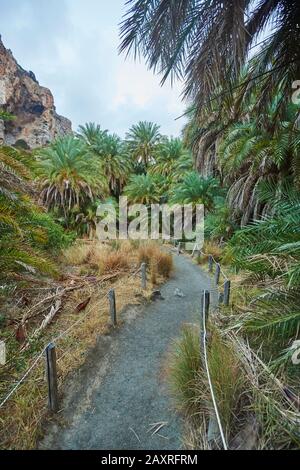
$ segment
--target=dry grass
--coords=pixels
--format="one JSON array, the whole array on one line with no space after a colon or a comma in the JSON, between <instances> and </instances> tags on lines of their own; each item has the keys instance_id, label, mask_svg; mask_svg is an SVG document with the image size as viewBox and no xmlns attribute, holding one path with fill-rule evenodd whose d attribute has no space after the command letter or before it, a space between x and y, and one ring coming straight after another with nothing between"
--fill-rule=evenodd
<instances>
[{"instance_id":1,"label":"dry grass","mask_svg":"<svg viewBox=\"0 0 300 470\"><path fill-rule=\"evenodd\" d=\"M104 253L100 260L99 271L100 269L100 274L107 274L112 273L118 271L124 271L128 269L129 267L129 262L127 254L121 251L115 251L111 252L108 252Z\"/></svg>"},{"instance_id":2,"label":"dry grass","mask_svg":"<svg viewBox=\"0 0 300 470\"><path fill-rule=\"evenodd\" d=\"M146 263L150 267L151 277L155 278L156 274L162 276L165 278L169 278L174 267L173 263L173 259L172 255L166 252L162 251L158 244L152 243L145 243L139 247L138 254L138 259L139 263Z\"/></svg>"},{"instance_id":3,"label":"dry grass","mask_svg":"<svg viewBox=\"0 0 300 470\"><path fill-rule=\"evenodd\" d=\"M140 274L133 275L137 268L139 261L139 245L133 245L129 242L121 242L119 246L97 243L77 244L63 254L63 266L67 260L77 261L66 269L71 271L70 281L64 281L71 287L75 281L85 286L70 293L64 301L63 308L55 320L44 332L41 338L33 342L28 350L22 351L14 339L14 329L6 336L11 338L9 345L9 359L14 355L14 360L6 369L1 371L1 379L0 394L2 398L12 389L13 385L24 373L30 366L39 352L51 341L59 336L61 332L69 330L67 334L56 342L59 385L59 391L62 395L66 377L84 363L88 352L95 344L98 336L106 334L110 327L110 320L107 297L108 290L113 287L116 292L116 298L119 327L122 323L122 313L127 305L138 305L150 299L152 292L152 285L148 282L148 291L142 291ZM45 378L44 358L42 357L37 366L31 373L24 383L1 410L0 427L0 449L33 449L41 433L42 423L48 415L47 408L47 388ZM83 267L87 273L95 271L94 278L98 281L90 283L80 276ZM91 296L91 301L83 312L76 312L76 307ZM39 317L28 325L28 335L32 332L43 317ZM102 281L108 273L116 273L116 277L109 281ZM155 281L162 282L163 278L157 275ZM31 303L36 304L40 298L34 298ZM99 275L99 265L105 275ZM161 252L157 246L156 253ZM79 319L79 323L72 327Z\"/></svg>"},{"instance_id":4,"label":"dry grass","mask_svg":"<svg viewBox=\"0 0 300 470\"><path fill-rule=\"evenodd\" d=\"M89 258L91 250L91 247L87 245L77 243L64 251L63 256L64 260L70 265L78 266L83 264L87 262Z\"/></svg>"},{"instance_id":5,"label":"dry grass","mask_svg":"<svg viewBox=\"0 0 300 470\"><path fill-rule=\"evenodd\" d=\"M198 260L199 264L203 264L208 262L209 256L212 255L215 259L217 262L221 261L223 253L223 251L221 247L217 244L210 241L206 241L202 250L203 254L200 256Z\"/></svg>"},{"instance_id":6,"label":"dry grass","mask_svg":"<svg viewBox=\"0 0 300 470\"><path fill-rule=\"evenodd\" d=\"M213 410L211 395L205 369L202 363L200 354L199 327L188 326L184 329L181 339L175 343L171 356L169 366L169 376L178 407L187 417L193 431L193 437L195 448L201 448L205 439L203 435L203 420L205 416L207 424ZM208 358L211 377L223 427L228 438L234 432L236 423L236 416L242 408L244 374L238 358L229 343L222 338L216 328L210 327L210 341L208 347Z\"/></svg>"}]
</instances>

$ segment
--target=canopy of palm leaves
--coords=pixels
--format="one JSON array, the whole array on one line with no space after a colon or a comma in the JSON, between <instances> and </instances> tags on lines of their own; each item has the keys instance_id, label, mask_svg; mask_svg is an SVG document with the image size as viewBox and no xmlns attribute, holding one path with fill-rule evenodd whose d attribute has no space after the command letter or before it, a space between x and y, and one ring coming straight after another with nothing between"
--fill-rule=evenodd
<instances>
[{"instance_id":1,"label":"canopy of palm leaves","mask_svg":"<svg viewBox=\"0 0 300 470\"><path fill-rule=\"evenodd\" d=\"M149 175L134 175L130 180L124 191L124 195L128 197L129 202L135 204L143 204L148 205L158 203L160 200L161 193L159 187L156 180L153 176Z\"/></svg>"},{"instance_id":2,"label":"canopy of palm leaves","mask_svg":"<svg viewBox=\"0 0 300 470\"><path fill-rule=\"evenodd\" d=\"M185 96L194 99L198 109L223 95L230 95L239 78L241 70L257 41L269 26L268 36L263 40L259 60L252 66L250 74L240 92L244 93L251 87L255 87L257 82L263 83L263 91L257 101L263 106L273 93L274 86L281 82L286 101L290 95L291 83L300 76L300 53L298 47L300 36L299 22L300 14L300 3L296 0L230 0L223 2L216 0L186 0L182 1L164 0L129 0L127 13L121 27L121 51L133 51L135 55L142 54L146 59L149 67L162 74L164 82L169 76L185 79Z\"/></svg>"},{"instance_id":3,"label":"canopy of palm leaves","mask_svg":"<svg viewBox=\"0 0 300 470\"><path fill-rule=\"evenodd\" d=\"M161 143L157 147L155 161L149 169L150 174L161 175L166 177L172 177L173 182L181 178L183 174L189 171L192 171L193 165L192 156L190 151L184 147L182 140L178 138L169 138L171 139L164 138Z\"/></svg>"},{"instance_id":4,"label":"canopy of palm leaves","mask_svg":"<svg viewBox=\"0 0 300 470\"><path fill-rule=\"evenodd\" d=\"M217 197L220 192L220 186L218 181L214 178L205 178L194 172L186 174L186 175L181 183L178 184L173 190L171 194L171 203L177 204L191 204L195 205L199 204L203 204L206 210L208 211L212 210L215 204Z\"/></svg>"},{"instance_id":5,"label":"canopy of palm leaves","mask_svg":"<svg viewBox=\"0 0 300 470\"><path fill-rule=\"evenodd\" d=\"M120 138L115 134L101 133L90 147L92 153L99 159L103 173L107 178L111 195L119 196L128 178L129 173L132 169L132 163L129 155L128 155L126 147Z\"/></svg>"},{"instance_id":6,"label":"canopy of palm leaves","mask_svg":"<svg viewBox=\"0 0 300 470\"><path fill-rule=\"evenodd\" d=\"M73 209L81 207L94 200L97 195L101 196L107 194L107 184L100 163L90 151L82 140L69 136L68 137L60 138L49 147L38 151L37 155L39 180L41 187L40 200L50 209L56 209L63 214L67 220Z\"/></svg>"},{"instance_id":7,"label":"canopy of palm leaves","mask_svg":"<svg viewBox=\"0 0 300 470\"><path fill-rule=\"evenodd\" d=\"M247 313L242 317L241 321L245 329L250 332L258 332L264 335L265 349L269 338L269 346L285 348L298 338L299 334L300 311L299 307L300 301L300 201L299 194L288 182L281 185L273 183L264 183L260 189L259 194L263 202L272 203L273 213L262 220L254 222L236 233L229 242L227 250L236 266L251 272L259 279L264 280L267 286L271 285L265 294L257 299Z\"/></svg>"},{"instance_id":8,"label":"canopy of palm leaves","mask_svg":"<svg viewBox=\"0 0 300 470\"><path fill-rule=\"evenodd\" d=\"M1 253L0 262L0 278L7 283L18 280L20 275L25 272L33 273L37 270L44 273L52 274L56 271L54 265L45 252L68 243L68 236L64 235L62 228L54 223L41 207L37 206L32 198L35 192L31 182L32 175L29 168L25 163L27 157L15 149L8 147L0 147L0 249Z\"/></svg>"},{"instance_id":9,"label":"canopy of palm leaves","mask_svg":"<svg viewBox=\"0 0 300 470\"><path fill-rule=\"evenodd\" d=\"M126 135L126 140L128 147L129 151L135 160L139 162L143 163L146 168L150 162L154 160L156 150L161 138L160 130L160 126L151 122L140 122L132 127Z\"/></svg>"},{"instance_id":10,"label":"canopy of palm leaves","mask_svg":"<svg viewBox=\"0 0 300 470\"><path fill-rule=\"evenodd\" d=\"M278 121L274 127L274 122L276 115L277 103L279 99L278 97L273 100L273 105L265 114L262 123L259 117L254 117L240 123L236 123L227 130L218 150L218 164L226 182L231 185L228 195L228 201L236 218L242 215L241 222L245 226L251 219L256 219L269 208L262 204L258 197L258 188L261 182L277 179L279 181L294 174L295 181L299 181L299 152L300 134L299 129L295 126L298 110L296 106L290 105L286 111L282 121Z\"/></svg>"},{"instance_id":11,"label":"canopy of palm leaves","mask_svg":"<svg viewBox=\"0 0 300 470\"><path fill-rule=\"evenodd\" d=\"M100 138L108 133L108 131L106 130L102 130L100 125L92 122L88 123L84 124L86 125L80 125L79 127L78 136L84 140L90 146L96 143L99 139Z\"/></svg>"}]
</instances>

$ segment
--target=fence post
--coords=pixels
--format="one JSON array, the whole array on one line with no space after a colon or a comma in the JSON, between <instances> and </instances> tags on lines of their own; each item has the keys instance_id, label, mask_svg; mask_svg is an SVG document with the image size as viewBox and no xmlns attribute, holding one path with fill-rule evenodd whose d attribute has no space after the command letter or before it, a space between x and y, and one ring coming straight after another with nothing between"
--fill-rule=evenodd
<instances>
[{"instance_id":1,"label":"fence post","mask_svg":"<svg viewBox=\"0 0 300 470\"><path fill-rule=\"evenodd\" d=\"M115 289L111 289L108 294L109 303L110 309L110 314L113 326L115 327L117 324L116 305Z\"/></svg>"},{"instance_id":2,"label":"fence post","mask_svg":"<svg viewBox=\"0 0 300 470\"><path fill-rule=\"evenodd\" d=\"M215 281L216 285L219 285L220 278L221 268L220 264L218 262L216 266Z\"/></svg>"},{"instance_id":3,"label":"fence post","mask_svg":"<svg viewBox=\"0 0 300 470\"><path fill-rule=\"evenodd\" d=\"M225 282L224 291L224 302L225 306L229 306L231 290L231 282L232 281L228 280Z\"/></svg>"},{"instance_id":4,"label":"fence post","mask_svg":"<svg viewBox=\"0 0 300 470\"><path fill-rule=\"evenodd\" d=\"M219 304L223 304L224 302L224 295L225 294L221 293L219 295Z\"/></svg>"},{"instance_id":5,"label":"fence post","mask_svg":"<svg viewBox=\"0 0 300 470\"><path fill-rule=\"evenodd\" d=\"M218 425L218 423L215 415L212 411L210 414L207 434L207 438L208 442L212 445L214 443L219 441L220 435ZM206 323L209 317L210 299L210 291L204 291L201 297L202 315L202 319L205 314ZM201 335L201 354L204 370L206 367L204 356L204 349L206 346L204 343L205 340L203 328L202 326Z\"/></svg>"},{"instance_id":6,"label":"fence post","mask_svg":"<svg viewBox=\"0 0 300 470\"><path fill-rule=\"evenodd\" d=\"M179 256L181 252L181 242L178 243L177 251L177 255Z\"/></svg>"},{"instance_id":7,"label":"fence post","mask_svg":"<svg viewBox=\"0 0 300 470\"><path fill-rule=\"evenodd\" d=\"M205 321L206 323L209 317L210 301L210 292L208 291L203 291L201 294L200 304L201 318L201 339L200 337L201 345L201 357L203 365L205 366L204 357L204 337L203 322L204 314L205 316Z\"/></svg>"},{"instance_id":8,"label":"fence post","mask_svg":"<svg viewBox=\"0 0 300 470\"><path fill-rule=\"evenodd\" d=\"M211 255L209 256L208 265L209 273L212 273L213 271L213 258Z\"/></svg>"},{"instance_id":9,"label":"fence post","mask_svg":"<svg viewBox=\"0 0 300 470\"><path fill-rule=\"evenodd\" d=\"M147 286L147 267L146 263L144 263L141 265L141 269L142 285L142 289L145 290L146 290Z\"/></svg>"},{"instance_id":10,"label":"fence post","mask_svg":"<svg viewBox=\"0 0 300 470\"><path fill-rule=\"evenodd\" d=\"M56 349L54 344L50 343L46 349L46 366L47 372L48 394L48 398L49 408L52 412L57 413L59 409L58 398L57 372L56 361Z\"/></svg>"}]
</instances>

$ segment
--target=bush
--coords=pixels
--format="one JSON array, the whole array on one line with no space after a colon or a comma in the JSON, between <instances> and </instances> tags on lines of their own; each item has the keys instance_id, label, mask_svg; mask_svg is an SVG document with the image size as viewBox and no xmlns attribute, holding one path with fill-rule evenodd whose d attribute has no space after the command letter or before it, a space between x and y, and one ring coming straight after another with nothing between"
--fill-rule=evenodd
<instances>
[{"instance_id":1,"label":"bush","mask_svg":"<svg viewBox=\"0 0 300 470\"><path fill-rule=\"evenodd\" d=\"M38 239L33 237L33 243L40 245L40 241L41 241L44 249L49 250L54 250L66 248L70 245L75 241L76 235L74 232L66 232L60 224L55 223L51 215L43 213L34 213L31 220L31 224L35 229L33 233L39 230L43 239L42 241Z\"/></svg>"}]
</instances>

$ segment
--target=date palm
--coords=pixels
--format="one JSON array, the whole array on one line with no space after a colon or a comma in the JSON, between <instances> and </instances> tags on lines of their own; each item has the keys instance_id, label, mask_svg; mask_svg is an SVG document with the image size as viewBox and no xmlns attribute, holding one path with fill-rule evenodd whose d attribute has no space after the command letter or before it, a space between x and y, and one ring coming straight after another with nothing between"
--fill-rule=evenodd
<instances>
[{"instance_id":1,"label":"date palm","mask_svg":"<svg viewBox=\"0 0 300 470\"><path fill-rule=\"evenodd\" d=\"M255 86L258 80L264 84L264 92L257 98L262 107L270 97L274 86L281 82L284 90L285 102L290 95L292 82L300 77L300 52L298 46L300 39L299 19L300 15L300 4L298 0L227 0L223 2L216 0L128 0L127 5L127 13L121 27L121 43L120 50L128 52L133 51L135 55L141 54L145 57L149 67L162 74L163 82L169 77L185 79L185 96L193 99L198 109L220 95L230 95L239 77L241 69L247 60L253 47L269 25L270 31L261 46L261 54L246 82L246 89Z\"/></svg>"},{"instance_id":2,"label":"date palm","mask_svg":"<svg viewBox=\"0 0 300 470\"><path fill-rule=\"evenodd\" d=\"M128 146L129 151L134 159L139 162L144 164L145 168L147 168L149 163L154 159L156 150L161 138L160 130L160 126L151 122L143 121L132 127L126 135L126 142Z\"/></svg>"},{"instance_id":3,"label":"date palm","mask_svg":"<svg viewBox=\"0 0 300 470\"><path fill-rule=\"evenodd\" d=\"M220 195L220 189L219 182L214 178L204 178L195 172L191 172L186 175L181 183L174 187L171 196L171 203L176 204L192 204L195 206L198 204L203 204L207 212L214 208L216 200Z\"/></svg>"},{"instance_id":4,"label":"date palm","mask_svg":"<svg viewBox=\"0 0 300 470\"><path fill-rule=\"evenodd\" d=\"M88 148L82 140L69 136L68 137L60 138L49 147L38 151L37 156L37 160L39 180L41 188L40 199L49 209L56 209L63 214L66 220L70 217L71 213L74 208L79 208L93 201L97 195L106 194L107 190L106 180L101 169L100 163L96 161L95 157L90 153Z\"/></svg>"},{"instance_id":5,"label":"date palm","mask_svg":"<svg viewBox=\"0 0 300 470\"><path fill-rule=\"evenodd\" d=\"M161 143L157 148L155 159L155 163L150 168L150 173L156 175L161 175L167 178L171 177L172 179L177 181L185 172L192 170L193 163L192 162L192 156L189 150L185 148L181 139L177 138L169 138L171 139L164 138Z\"/></svg>"},{"instance_id":6,"label":"date palm","mask_svg":"<svg viewBox=\"0 0 300 470\"><path fill-rule=\"evenodd\" d=\"M149 175L134 175L130 180L128 184L125 188L124 194L128 197L129 202L133 204L143 204L148 205L158 203L160 200L160 191L157 182L153 176Z\"/></svg>"},{"instance_id":7,"label":"date palm","mask_svg":"<svg viewBox=\"0 0 300 470\"><path fill-rule=\"evenodd\" d=\"M78 133L78 137L82 138L86 143L90 146L96 143L98 139L102 137L107 134L108 130L102 130L100 125L90 122L91 123L87 123L84 125L80 125L79 128Z\"/></svg>"},{"instance_id":8,"label":"date palm","mask_svg":"<svg viewBox=\"0 0 300 470\"><path fill-rule=\"evenodd\" d=\"M95 139L95 142L90 147L91 151L99 161L104 175L106 176L108 182L111 195L119 196L127 180L132 167L131 161L124 144L120 138L115 134L104 133Z\"/></svg>"}]
</instances>

